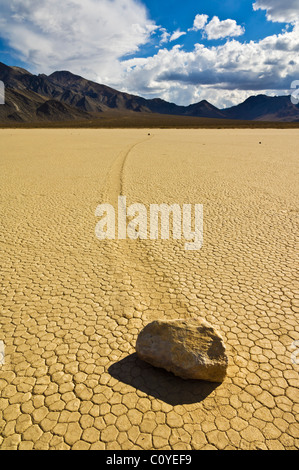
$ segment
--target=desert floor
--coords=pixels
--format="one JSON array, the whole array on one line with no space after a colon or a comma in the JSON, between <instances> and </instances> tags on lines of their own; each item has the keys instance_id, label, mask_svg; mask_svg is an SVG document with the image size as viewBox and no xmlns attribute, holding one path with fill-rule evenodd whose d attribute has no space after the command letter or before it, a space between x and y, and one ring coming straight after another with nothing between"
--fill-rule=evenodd
<instances>
[{"instance_id":1,"label":"desert floor","mask_svg":"<svg viewBox=\"0 0 299 470\"><path fill-rule=\"evenodd\" d=\"M5 362L0 367L0 449L292 449L299 449L298 401L299 341L298 313L299 309L298 258L298 130L75 130L7 130L0 130L1 242L0 340L5 344ZM134 353L137 335L146 324L154 319L189 318L202 317L217 327L225 340L229 362L227 377L222 384L186 381L141 362ZM119 194L127 196L128 203L188 203L204 205L204 245L200 251L184 251L184 240L97 240L95 209L102 202L116 203Z\"/></svg>"}]
</instances>

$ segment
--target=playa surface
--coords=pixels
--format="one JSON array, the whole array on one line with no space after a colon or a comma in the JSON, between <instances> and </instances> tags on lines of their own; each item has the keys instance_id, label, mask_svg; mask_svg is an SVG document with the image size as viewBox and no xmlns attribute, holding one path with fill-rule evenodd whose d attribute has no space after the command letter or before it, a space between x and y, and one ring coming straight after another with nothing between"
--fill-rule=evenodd
<instances>
[{"instance_id":1,"label":"playa surface","mask_svg":"<svg viewBox=\"0 0 299 470\"><path fill-rule=\"evenodd\" d=\"M299 309L298 258L298 130L158 130L115 130L77 129L19 130L0 130L1 242L0 338L5 344L5 362L0 367L0 449L7 449L294 449L299 449L298 402L299 341L298 313ZM227 377L222 384L186 381L141 362L135 355L136 338L141 329L152 320L203 317L220 331L226 344L229 361ZM95 235L95 208L104 201L115 205L119 195L126 195L128 203L204 204L204 245L200 251L185 251L183 240L98 240Z\"/></svg>"}]
</instances>

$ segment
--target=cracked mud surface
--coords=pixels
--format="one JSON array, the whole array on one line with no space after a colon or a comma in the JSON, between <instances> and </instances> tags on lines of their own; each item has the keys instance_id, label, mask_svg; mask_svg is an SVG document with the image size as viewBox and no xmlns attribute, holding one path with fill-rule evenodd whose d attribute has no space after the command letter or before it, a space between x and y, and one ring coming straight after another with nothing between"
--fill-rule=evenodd
<instances>
[{"instance_id":1,"label":"cracked mud surface","mask_svg":"<svg viewBox=\"0 0 299 470\"><path fill-rule=\"evenodd\" d=\"M298 365L291 362L292 342L299 340L298 227L298 159L299 133L295 130L154 130L149 137L146 130L2 130L0 142L1 226L0 239L1 247L0 338L5 344L5 364L0 366L0 449L19 449L294 449L299 449L298 402ZM222 384L186 381L141 362L134 352L137 335L148 322L160 318L190 318L203 317L218 328L224 338L229 358L228 375ZM198 252L184 251L184 241L121 240L100 241L95 238L95 208L102 202L116 203L119 193L127 196L128 203L198 203L204 205L204 247Z\"/></svg>"}]
</instances>

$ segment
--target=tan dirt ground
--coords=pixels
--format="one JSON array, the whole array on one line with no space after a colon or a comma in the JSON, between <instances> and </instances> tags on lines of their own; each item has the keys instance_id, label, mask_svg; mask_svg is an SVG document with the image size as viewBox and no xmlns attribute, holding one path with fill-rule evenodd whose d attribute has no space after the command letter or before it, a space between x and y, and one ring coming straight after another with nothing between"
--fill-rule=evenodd
<instances>
[{"instance_id":1,"label":"tan dirt ground","mask_svg":"<svg viewBox=\"0 0 299 470\"><path fill-rule=\"evenodd\" d=\"M150 130L150 137L147 130L7 130L0 130L1 242L0 340L5 342L5 364L0 367L0 449L7 449L299 449L298 403L298 366L292 343L299 339L298 230L298 130ZM224 337L229 358L228 374L222 385L186 381L141 362L134 353L135 341L143 326L157 318L189 318L201 316L218 328ZM95 208L102 202L115 203L119 194L126 195L129 203L196 203L204 205L204 247L199 251L184 251L184 240L100 241L95 237Z\"/></svg>"}]
</instances>

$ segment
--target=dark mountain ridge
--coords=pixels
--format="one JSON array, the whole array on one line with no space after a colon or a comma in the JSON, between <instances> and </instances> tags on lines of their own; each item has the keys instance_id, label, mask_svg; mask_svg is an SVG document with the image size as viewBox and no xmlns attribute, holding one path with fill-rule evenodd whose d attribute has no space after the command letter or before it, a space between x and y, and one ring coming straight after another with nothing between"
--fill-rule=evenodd
<instances>
[{"instance_id":1,"label":"dark mountain ridge","mask_svg":"<svg viewBox=\"0 0 299 470\"><path fill-rule=\"evenodd\" d=\"M150 113L170 115L222 119L285 122L299 121L299 105L292 104L289 96L271 97L263 95L253 96L236 106L226 109L219 109L205 100L186 106L180 106L163 100L159 98L147 99L116 90L108 86L91 81L67 71L57 71L48 76L44 74L34 75L22 68L16 67L10 67L0 62L0 80L4 82L5 88L5 105L0 105L0 122L14 121L25 122L94 119L101 114L112 110L122 112Z\"/></svg>"}]
</instances>

